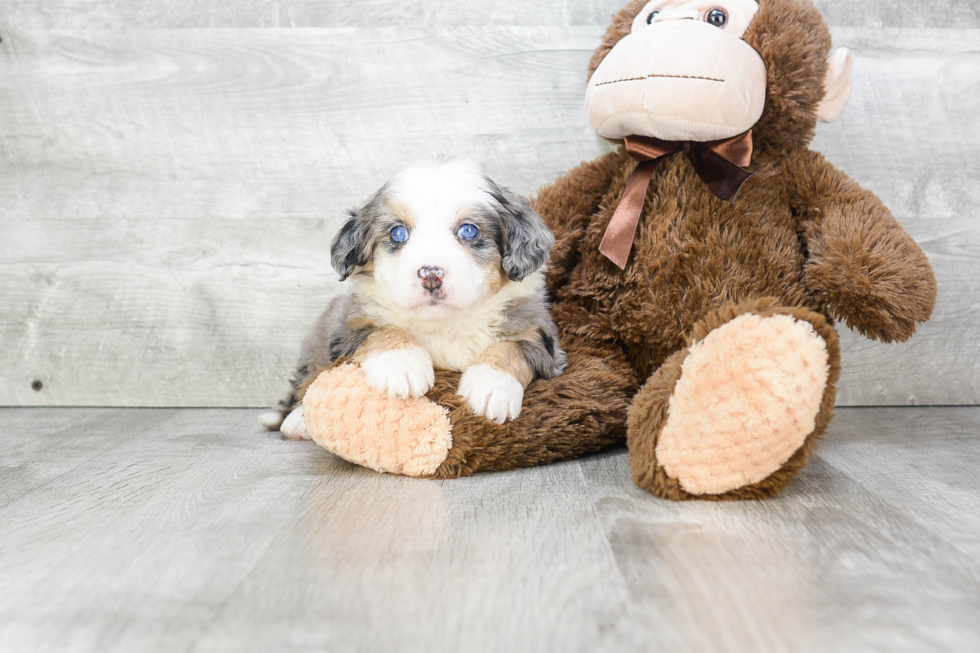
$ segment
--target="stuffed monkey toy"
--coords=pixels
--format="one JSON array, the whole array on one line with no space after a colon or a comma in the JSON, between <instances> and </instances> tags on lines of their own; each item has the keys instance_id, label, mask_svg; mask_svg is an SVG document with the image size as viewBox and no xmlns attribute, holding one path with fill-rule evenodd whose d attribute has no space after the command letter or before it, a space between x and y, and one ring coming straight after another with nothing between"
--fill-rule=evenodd
<instances>
[{"instance_id":1,"label":"stuffed monkey toy","mask_svg":"<svg viewBox=\"0 0 980 653\"><path fill-rule=\"evenodd\" d=\"M761 499L777 495L809 461L832 416L841 356L833 324L839 322L882 342L905 341L933 311L937 287L928 260L879 199L808 148L818 120L836 120L850 96L852 63L846 50L832 51L828 27L809 0L633 0L616 14L590 64L586 106L590 122L601 136L622 143L618 150L580 166L541 191L532 204L556 235L547 282L569 367L559 378L531 383L519 418L499 426L471 413L456 393L460 374L441 371L426 398L390 399L367 386L357 368L343 362L321 374L305 393L306 417L311 435L322 446L351 461L380 471L442 479L566 460L626 442L634 482L659 497L675 500Z\"/></svg>"}]
</instances>

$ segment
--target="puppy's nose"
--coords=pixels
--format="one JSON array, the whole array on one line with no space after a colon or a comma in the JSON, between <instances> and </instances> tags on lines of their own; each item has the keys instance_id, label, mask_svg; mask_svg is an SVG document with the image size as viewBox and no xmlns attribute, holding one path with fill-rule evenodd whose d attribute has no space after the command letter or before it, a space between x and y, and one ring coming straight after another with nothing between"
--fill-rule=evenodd
<instances>
[{"instance_id":1,"label":"puppy's nose","mask_svg":"<svg viewBox=\"0 0 980 653\"><path fill-rule=\"evenodd\" d=\"M424 266L418 270L418 276L422 281L423 287L431 292L441 288L445 272L442 267Z\"/></svg>"}]
</instances>

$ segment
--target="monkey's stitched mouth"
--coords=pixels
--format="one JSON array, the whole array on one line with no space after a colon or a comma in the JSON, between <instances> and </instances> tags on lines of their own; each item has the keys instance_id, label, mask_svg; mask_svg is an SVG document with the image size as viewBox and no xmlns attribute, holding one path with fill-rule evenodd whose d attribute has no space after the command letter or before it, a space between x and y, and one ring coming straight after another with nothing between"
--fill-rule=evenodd
<instances>
[{"instance_id":1,"label":"monkey's stitched mouth","mask_svg":"<svg viewBox=\"0 0 980 653\"><path fill-rule=\"evenodd\" d=\"M643 81L649 79L655 78L688 79L724 83L725 80L714 78L700 76L686 75L652 74L641 77L626 78L599 83L594 86L596 87L620 83L638 81Z\"/></svg>"}]
</instances>

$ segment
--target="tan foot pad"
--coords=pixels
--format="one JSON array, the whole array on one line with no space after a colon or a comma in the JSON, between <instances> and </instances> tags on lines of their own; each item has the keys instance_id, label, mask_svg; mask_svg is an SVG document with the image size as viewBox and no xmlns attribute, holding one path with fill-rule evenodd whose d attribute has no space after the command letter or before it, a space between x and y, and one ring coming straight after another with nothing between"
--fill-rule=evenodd
<instances>
[{"instance_id":1,"label":"tan foot pad","mask_svg":"<svg viewBox=\"0 0 980 653\"><path fill-rule=\"evenodd\" d=\"M712 331L704 340L691 346L670 400L667 421L659 437L656 450L658 464L688 492L696 495L719 494L760 482L781 468L813 432L830 371L827 344L810 323L785 315L765 317L746 313Z\"/></svg>"},{"instance_id":2,"label":"tan foot pad","mask_svg":"<svg viewBox=\"0 0 980 653\"><path fill-rule=\"evenodd\" d=\"M433 474L446 458L452 445L451 426L447 410L424 397L416 399L401 399L391 398L368 385L363 371L355 365L342 365L322 373L308 390L304 402L307 424L312 439L325 449L351 462L377 471L412 476L427 476Z\"/></svg>"}]
</instances>

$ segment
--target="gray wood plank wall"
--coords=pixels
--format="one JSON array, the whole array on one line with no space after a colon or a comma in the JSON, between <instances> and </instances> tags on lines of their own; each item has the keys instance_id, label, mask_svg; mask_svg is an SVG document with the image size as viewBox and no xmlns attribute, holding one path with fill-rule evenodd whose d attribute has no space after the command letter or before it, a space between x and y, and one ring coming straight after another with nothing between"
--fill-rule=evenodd
<instances>
[{"instance_id":1,"label":"gray wood plank wall","mask_svg":"<svg viewBox=\"0 0 980 653\"><path fill-rule=\"evenodd\" d=\"M582 106L586 62L618 0L502 0L497 2L252 0L201 3L183 0L7 0L0 16L0 405L259 406L274 401L283 389L305 328L340 287L329 267L327 247L345 209L363 199L391 174L430 151L461 154L481 160L498 180L528 194L582 160L593 158L609 147L589 129ZM906 345L877 346L845 332L845 371L839 400L844 405L980 404L980 5L973 0L940 0L927 10L898 0L820 1L837 42L854 50L856 87L852 102L839 123L821 126L815 148L883 198L928 253L941 281L936 318Z\"/></svg>"}]
</instances>

